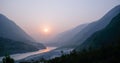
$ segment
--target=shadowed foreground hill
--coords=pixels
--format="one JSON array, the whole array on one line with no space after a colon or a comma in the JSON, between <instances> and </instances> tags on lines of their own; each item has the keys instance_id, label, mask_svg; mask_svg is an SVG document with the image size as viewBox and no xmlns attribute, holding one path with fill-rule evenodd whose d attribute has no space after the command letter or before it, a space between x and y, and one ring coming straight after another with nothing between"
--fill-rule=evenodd
<instances>
[{"instance_id":1,"label":"shadowed foreground hill","mask_svg":"<svg viewBox=\"0 0 120 63\"><path fill-rule=\"evenodd\" d=\"M22 53L33 51L40 50L38 48L34 46L23 42L11 40L12 39L1 38L0 36L0 56L1 56L5 55L9 53L9 54Z\"/></svg>"},{"instance_id":2,"label":"shadowed foreground hill","mask_svg":"<svg viewBox=\"0 0 120 63\"><path fill-rule=\"evenodd\" d=\"M76 49L80 50L86 48L84 49L93 48L98 48L102 46L108 46L120 44L120 14L118 14L109 24L107 27L102 30L98 31L88 38L85 42L80 45L81 46Z\"/></svg>"}]
</instances>

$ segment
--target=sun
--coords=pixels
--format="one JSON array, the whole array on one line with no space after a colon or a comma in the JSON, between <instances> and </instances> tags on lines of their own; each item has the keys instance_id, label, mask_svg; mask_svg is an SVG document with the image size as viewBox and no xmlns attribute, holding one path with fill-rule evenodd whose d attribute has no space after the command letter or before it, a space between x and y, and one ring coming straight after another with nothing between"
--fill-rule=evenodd
<instances>
[{"instance_id":1,"label":"sun","mask_svg":"<svg viewBox=\"0 0 120 63\"><path fill-rule=\"evenodd\" d=\"M44 28L44 30L42 30L46 33L50 31L49 30L48 28Z\"/></svg>"}]
</instances>

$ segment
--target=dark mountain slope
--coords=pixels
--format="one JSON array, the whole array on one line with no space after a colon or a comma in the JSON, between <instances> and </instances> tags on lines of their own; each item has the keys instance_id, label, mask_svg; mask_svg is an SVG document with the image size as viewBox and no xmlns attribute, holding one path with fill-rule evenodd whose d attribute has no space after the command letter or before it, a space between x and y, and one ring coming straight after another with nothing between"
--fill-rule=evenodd
<instances>
[{"instance_id":1,"label":"dark mountain slope","mask_svg":"<svg viewBox=\"0 0 120 63\"><path fill-rule=\"evenodd\" d=\"M94 49L99 48L105 46L103 47L107 46L120 44L120 12L116 17L112 19L112 21L107 25L108 26L103 29L99 31L98 31L91 36L83 43L76 49L78 50L91 48Z\"/></svg>"},{"instance_id":2,"label":"dark mountain slope","mask_svg":"<svg viewBox=\"0 0 120 63\"><path fill-rule=\"evenodd\" d=\"M7 53L12 54L19 53L23 53L33 51L40 50L38 48L34 46L23 42L11 40L12 39L1 38L0 36L0 56L6 55Z\"/></svg>"},{"instance_id":3,"label":"dark mountain slope","mask_svg":"<svg viewBox=\"0 0 120 63\"><path fill-rule=\"evenodd\" d=\"M6 17L4 15L0 14L0 37L2 37L14 40L21 41L30 41L34 42L35 40L32 38L26 33L17 25Z\"/></svg>"},{"instance_id":4,"label":"dark mountain slope","mask_svg":"<svg viewBox=\"0 0 120 63\"><path fill-rule=\"evenodd\" d=\"M6 17L4 15L0 14L0 46L1 50L0 51L0 55L5 54L5 52L9 52L10 54L17 53L27 52L31 51L35 51L40 49L44 49L46 47L44 45L40 43L36 43L34 39L32 38L26 33L17 25Z\"/></svg>"},{"instance_id":5,"label":"dark mountain slope","mask_svg":"<svg viewBox=\"0 0 120 63\"><path fill-rule=\"evenodd\" d=\"M81 31L77 34L76 33L76 37L75 35L71 40L68 41L72 44L70 45L65 45L68 46L74 46L72 45L77 46L79 45L83 42L94 33L97 31L101 30L102 29L107 26L110 22L116 15L120 13L120 5L119 5L117 6L111 10L104 16L99 20L95 22L88 24L88 26L87 26Z\"/></svg>"}]
</instances>

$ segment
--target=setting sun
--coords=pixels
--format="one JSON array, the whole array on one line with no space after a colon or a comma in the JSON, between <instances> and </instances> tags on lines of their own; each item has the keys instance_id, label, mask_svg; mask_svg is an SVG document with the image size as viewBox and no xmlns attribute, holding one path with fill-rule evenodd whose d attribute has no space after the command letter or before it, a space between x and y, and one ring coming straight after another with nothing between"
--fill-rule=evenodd
<instances>
[{"instance_id":1,"label":"setting sun","mask_svg":"<svg viewBox=\"0 0 120 63\"><path fill-rule=\"evenodd\" d=\"M45 33L49 32L49 30L50 29L46 28L43 30Z\"/></svg>"}]
</instances>

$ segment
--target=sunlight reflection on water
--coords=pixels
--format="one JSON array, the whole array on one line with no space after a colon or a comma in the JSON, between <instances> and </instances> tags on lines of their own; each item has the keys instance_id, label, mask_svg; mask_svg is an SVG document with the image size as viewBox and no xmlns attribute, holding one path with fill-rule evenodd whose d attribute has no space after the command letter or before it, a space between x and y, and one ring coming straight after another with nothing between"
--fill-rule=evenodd
<instances>
[{"instance_id":1,"label":"sunlight reflection on water","mask_svg":"<svg viewBox=\"0 0 120 63\"><path fill-rule=\"evenodd\" d=\"M25 53L17 54L9 55L16 60L19 60L27 57L33 55L39 54L51 51L52 50L57 48L55 47L46 47L48 48L44 49L38 51ZM0 61L2 61L2 58L4 57L0 57Z\"/></svg>"}]
</instances>

